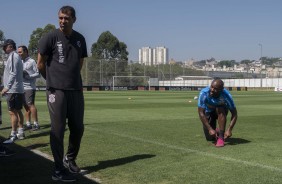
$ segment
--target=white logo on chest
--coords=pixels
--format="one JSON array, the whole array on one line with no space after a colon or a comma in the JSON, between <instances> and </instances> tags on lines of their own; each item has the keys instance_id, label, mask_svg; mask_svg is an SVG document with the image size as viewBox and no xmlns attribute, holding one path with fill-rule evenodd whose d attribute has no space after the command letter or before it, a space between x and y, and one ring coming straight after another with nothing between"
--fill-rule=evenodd
<instances>
[{"instance_id":1,"label":"white logo on chest","mask_svg":"<svg viewBox=\"0 0 282 184\"><path fill-rule=\"evenodd\" d=\"M61 41L58 41L57 44L58 53L59 57L59 63L64 63L64 59L63 46Z\"/></svg>"}]
</instances>

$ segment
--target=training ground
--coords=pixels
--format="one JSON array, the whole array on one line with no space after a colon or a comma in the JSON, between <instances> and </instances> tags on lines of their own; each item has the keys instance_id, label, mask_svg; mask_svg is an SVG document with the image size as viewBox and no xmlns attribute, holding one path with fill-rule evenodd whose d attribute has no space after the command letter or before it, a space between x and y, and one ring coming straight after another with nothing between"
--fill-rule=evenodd
<instances>
[{"instance_id":1,"label":"training ground","mask_svg":"<svg viewBox=\"0 0 282 184\"><path fill-rule=\"evenodd\" d=\"M85 131L77 161L78 165L83 169L88 171L86 175L79 176L76 183L137 184L145 183L160 184L219 184L223 183L234 184L277 184L282 182L282 93L271 91L267 92L257 91L231 91L238 110L239 117L233 132L233 136L227 140L224 148L217 148L210 143L206 142L202 130L202 126L197 113L197 101L193 98L199 93L196 91L85 91ZM51 176L53 164L49 141L50 122L46 102L45 92L38 92L36 96L36 102L41 130L34 132L26 131L26 139L18 141L8 147L16 151L16 156L0 158L0 184L42 184L59 183L51 181ZM3 139L9 136L11 130L9 120L6 103L2 103L3 113L3 123L0 127L0 135ZM67 128L65 135L65 146L69 132Z\"/></svg>"}]
</instances>

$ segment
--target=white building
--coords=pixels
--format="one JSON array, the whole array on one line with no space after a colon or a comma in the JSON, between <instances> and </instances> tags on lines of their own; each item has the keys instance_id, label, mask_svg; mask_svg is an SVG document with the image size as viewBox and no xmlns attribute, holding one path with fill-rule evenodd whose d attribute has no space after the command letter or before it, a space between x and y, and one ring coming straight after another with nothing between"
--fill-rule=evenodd
<instances>
[{"instance_id":1,"label":"white building","mask_svg":"<svg viewBox=\"0 0 282 184\"><path fill-rule=\"evenodd\" d=\"M157 48L153 49L153 65L166 64L168 64L168 59L169 61L168 57L169 59L168 49L164 47L155 47Z\"/></svg>"},{"instance_id":2,"label":"white building","mask_svg":"<svg viewBox=\"0 0 282 184\"><path fill-rule=\"evenodd\" d=\"M143 64L151 66L153 63L153 49L149 47L141 47L143 48L139 49L139 64Z\"/></svg>"},{"instance_id":3,"label":"white building","mask_svg":"<svg viewBox=\"0 0 282 184\"><path fill-rule=\"evenodd\" d=\"M141 47L143 48L139 49L139 63L141 64L150 65L148 66L155 65L164 64L168 64L169 60L169 58L168 49L164 47L157 47L153 49L150 47Z\"/></svg>"}]
</instances>

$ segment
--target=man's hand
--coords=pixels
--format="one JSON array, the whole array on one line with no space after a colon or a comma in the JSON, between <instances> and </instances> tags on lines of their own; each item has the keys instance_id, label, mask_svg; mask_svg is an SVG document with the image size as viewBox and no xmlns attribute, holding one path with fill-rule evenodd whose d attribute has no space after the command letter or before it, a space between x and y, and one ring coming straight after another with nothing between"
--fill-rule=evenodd
<instances>
[{"instance_id":1,"label":"man's hand","mask_svg":"<svg viewBox=\"0 0 282 184\"><path fill-rule=\"evenodd\" d=\"M224 135L224 139L228 138L232 136L232 134L231 129L230 131L229 129L225 131Z\"/></svg>"},{"instance_id":2,"label":"man's hand","mask_svg":"<svg viewBox=\"0 0 282 184\"><path fill-rule=\"evenodd\" d=\"M28 79L30 79L29 73L25 70L23 72L23 78Z\"/></svg>"},{"instance_id":3,"label":"man's hand","mask_svg":"<svg viewBox=\"0 0 282 184\"><path fill-rule=\"evenodd\" d=\"M216 131L215 130L211 128L210 130L209 128L209 132L210 136L216 136Z\"/></svg>"},{"instance_id":4,"label":"man's hand","mask_svg":"<svg viewBox=\"0 0 282 184\"><path fill-rule=\"evenodd\" d=\"M9 90L5 88L3 88L2 92L1 90L1 95L4 96Z\"/></svg>"}]
</instances>

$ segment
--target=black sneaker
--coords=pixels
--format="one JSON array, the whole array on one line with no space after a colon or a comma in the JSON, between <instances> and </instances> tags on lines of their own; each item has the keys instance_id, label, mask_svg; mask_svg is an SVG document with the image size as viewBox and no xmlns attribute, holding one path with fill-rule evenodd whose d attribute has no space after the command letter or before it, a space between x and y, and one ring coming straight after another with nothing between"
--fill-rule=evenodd
<instances>
[{"instance_id":1,"label":"black sneaker","mask_svg":"<svg viewBox=\"0 0 282 184\"><path fill-rule=\"evenodd\" d=\"M32 125L31 124L27 125L27 124L24 126L24 130L31 130L32 129Z\"/></svg>"},{"instance_id":2,"label":"black sneaker","mask_svg":"<svg viewBox=\"0 0 282 184\"><path fill-rule=\"evenodd\" d=\"M63 163L64 165L70 172L75 174L80 173L81 169L79 168L74 160L68 160L67 156L66 155L63 160Z\"/></svg>"},{"instance_id":3,"label":"black sneaker","mask_svg":"<svg viewBox=\"0 0 282 184\"><path fill-rule=\"evenodd\" d=\"M0 157L4 157L11 156L15 154L15 152L10 150L7 148L3 146L0 146Z\"/></svg>"},{"instance_id":4,"label":"black sneaker","mask_svg":"<svg viewBox=\"0 0 282 184\"><path fill-rule=\"evenodd\" d=\"M52 180L57 181L68 182L72 182L76 181L76 178L67 170L66 169L59 171L55 171L52 176Z\"/></svg>"},{"instance_id":5,"label":"black sneaker","mask_svg":"<svg viewBox=\"0 0 282 184\"><path fill-rule=\"evenodd\" d=\"M40 129L40 128L39 124L34 124L32 128L32 131L36 131Z\"/></svg>"}]
</instances>

